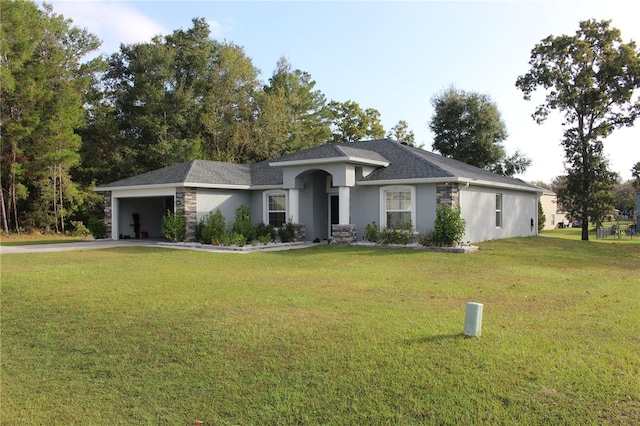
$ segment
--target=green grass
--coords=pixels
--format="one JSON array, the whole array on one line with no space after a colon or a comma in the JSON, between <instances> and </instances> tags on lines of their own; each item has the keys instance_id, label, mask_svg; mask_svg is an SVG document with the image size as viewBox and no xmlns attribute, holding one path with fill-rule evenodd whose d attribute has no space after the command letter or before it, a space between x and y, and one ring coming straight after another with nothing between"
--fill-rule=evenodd
<instances>
[{"instance_id":1,"label":"green grass","mask_svg":"<svg viewBox=\"0 0 640 426\"><path fill-rule=\"evenodd\" d=\"M304 250L238 255L139 247L59 253L2 255L2 424L57 425L192 425L197 418L209 425L316 424L431 424L628 425L640 423L639 290L640 246L585 243L552 238L523 238L483 243L477 254L465 255L359 247L320 246ZM482 336L474 339L461 335L467 301L485 303Z\"/></svg>"},{"instance_id":2,"label":"green grass","mask_svg":"<svg viewBox=\"0 0 640 426\"><path fill-rule=\"evenodd\" d=\"M85 239L78 237L74 237L62 234L21 234L1 235L0 233L0 245L9 246L34 245L37 244L55 244L75 242L84 241Z\"/></svg>"},{"instance_id":3,"label":"green grass","mask_svg":"<svg viewBox=\"0 0 640 426\"><path fill-rule=\"evenodd\" d=\"M594 226L589 229L589 241L600 243L613 244L637 245L640 246L640 235L628 236L630 235L625 235L619 238L616 236L611 236L601 239L596 238L596 230ZM563 229L555 229L542 231L540 235L551 237L570 240L581 241L581 228L565 228ZM625 230L632 222L625 222L621 224ZM604 227L609 227L614 223L606 223Z\"/></svg>"}]
</instances>

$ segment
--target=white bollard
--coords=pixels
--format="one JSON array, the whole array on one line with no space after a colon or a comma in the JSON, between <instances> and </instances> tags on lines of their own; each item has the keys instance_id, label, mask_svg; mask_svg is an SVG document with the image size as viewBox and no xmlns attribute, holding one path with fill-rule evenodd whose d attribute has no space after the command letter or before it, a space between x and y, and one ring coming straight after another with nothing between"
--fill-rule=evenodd
<instances>
[{"instance_id":1,"label":"white bollard","mask_svg":"<svg viewBox=\"0 0 640 426\"><path fill-rule=\"evenodd\" d=\"M468 336L476 337L481 335L482 320L483 304L479 303L472 302L468 302L466 306L466 311L464 329L464 334Z\"/></svg>"}]
</instances>

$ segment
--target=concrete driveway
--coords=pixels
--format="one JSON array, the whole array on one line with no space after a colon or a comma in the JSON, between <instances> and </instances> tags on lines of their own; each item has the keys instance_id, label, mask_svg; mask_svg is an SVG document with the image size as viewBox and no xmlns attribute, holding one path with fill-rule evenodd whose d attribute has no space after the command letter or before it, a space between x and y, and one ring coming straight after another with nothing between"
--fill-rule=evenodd
<instances>
[{"instance_id":1,"label":"concrete driveway","mask_svg":"<svg viewBox=\"0 0 640 426\"><path fill-rule=\"evenodd\" d=\"M235 253L246 253L258 251L277 251L307 248L316 245L308 242L292 243L281 243L272 245L268 247L258 247L246 246L241 248L235 247L223 247L197 244L197 243L190 244L184 243L172 244L165 241L145 240L87 240L88 241L66 243L39 244L15 246L0 246L0 255L9 254L34 253L59 252L66 251L101 249L119 247L142 246L201 251Z\"/></svg>"},{"instance_id":2,"label":"concrete driveway","mask_svg":"<svg viewBox=\"0 0 640 426\"><path fill-rule=\"evenodd\" d=\"M88 241L64 243L40 244L13 246L0 246L0 254L36 253L55 252L79 250L86 250L110 248L116 247L137 246L155 246L159 244L157 241L149 240L86 240Z\"/></svg>"}]
</instances>

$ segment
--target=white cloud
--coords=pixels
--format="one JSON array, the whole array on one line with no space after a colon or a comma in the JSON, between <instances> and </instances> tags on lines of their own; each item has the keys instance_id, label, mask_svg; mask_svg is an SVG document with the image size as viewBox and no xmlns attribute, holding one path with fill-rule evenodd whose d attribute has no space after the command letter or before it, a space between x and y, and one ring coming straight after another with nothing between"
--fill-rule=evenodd
<instances>
[{"instance_id":1,"label":"white cloud","mask_svg":"<svg viewBox=\"0 0 640 426\"><path fill-rule=\"evenodd\" d=\"M135 8L128 4L115 1L53 1L53 7L54 11L73 21L74 25L86 29L97 36L102 40L101 53L111 54L117 51L121 43L128 44L149 41L153 36L167 32L161 25L143 14Z\"/></svg>"}]
</instances>

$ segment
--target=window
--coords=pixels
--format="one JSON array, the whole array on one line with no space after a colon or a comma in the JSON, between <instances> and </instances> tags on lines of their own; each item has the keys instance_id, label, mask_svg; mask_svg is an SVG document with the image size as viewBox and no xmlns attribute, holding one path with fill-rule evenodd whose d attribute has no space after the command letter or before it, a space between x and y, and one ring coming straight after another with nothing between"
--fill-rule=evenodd
<instances>
[{"instance_id":1,"label":"window","mask_svg":"<svg viewBox=\"0 0 640 426\"><path fill-rule=\"evenodd\" d=\"M286 206L287 205L286 194L282 192L266 194L266 215L265 222L277 228L279 228L286 223L286 217L287 213Z\"/></svg>"},{"instance_id":2,"label":"window","mask_svg":"<svg viewBox=\"0 0 640 426\"><path fill-rule=\"evenodd\" d=\"M415 188L411 187L390 187L381 189L381 217L380 221L382 227L390 228L394 228L401 224L405 224L411 222L415 227Z\"/></svg>"},{"instance_id":3,"label":"window","mask_svg":"<svg viewBox=\"0 0 640 426\"><path fill-rule=\"evenodd\" d=\"M503 205L502 194L496 194L495 207L495 225L498 229L502 227L502 215Z\"/></svg>"}]
</instances>

